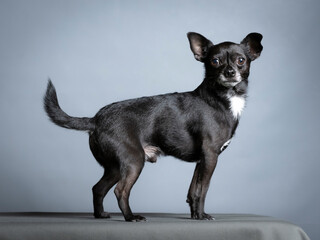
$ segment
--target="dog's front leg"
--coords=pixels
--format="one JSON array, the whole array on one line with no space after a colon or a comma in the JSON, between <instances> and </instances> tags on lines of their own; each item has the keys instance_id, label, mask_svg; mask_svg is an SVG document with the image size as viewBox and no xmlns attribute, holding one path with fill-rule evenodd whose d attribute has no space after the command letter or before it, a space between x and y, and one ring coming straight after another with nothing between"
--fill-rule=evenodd
<instances>
[{"instance_id":1,"label":"dog's front leg","mask_svg":"<svg viewBox=\"0 0 320 240\"><path fill-rule=\"evenodd\" d=\"M205 200L208 189L209 188L210 180L215 169L217 162L218 154L214 153L208 153L196 166L188 194L187 201L189 204L191 212L191 217L194 219L204 219L211 220L213 219L210 215L205 213L204 210Z\"/></svg>"}]
</instances>

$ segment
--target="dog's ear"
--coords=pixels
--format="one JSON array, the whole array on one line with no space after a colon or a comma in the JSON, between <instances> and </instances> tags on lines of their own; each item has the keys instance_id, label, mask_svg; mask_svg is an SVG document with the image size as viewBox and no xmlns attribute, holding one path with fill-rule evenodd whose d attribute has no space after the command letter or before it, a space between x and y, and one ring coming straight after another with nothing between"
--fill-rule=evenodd
<instances>
[{"instance_id":1,"label":"dog's ear","mask_svg":"<svg viewBox=\"0 0 320 240\"><path fill-rule=\"evenodd\" d=\"M250 33L242 40L241 45L244 49L246 53L250 59L252 61L259 57L263 48L262 44L261 46L261 41L263 37L261 34L257 33Z\"/></svg>"},{"instance_id":2,"label":"dog's ear","mask_svg":"<svg viewBox=\"0 0 320 240\"><path fill-rule=\"evenodd\" d=\"M208 49L213 45L211 41L207 39L203 36L197 33L193 32L186 33L189 40L190 46L196 60L203 62L205 58L206 58L208 53Z\"/></svg>"}]
</instances>

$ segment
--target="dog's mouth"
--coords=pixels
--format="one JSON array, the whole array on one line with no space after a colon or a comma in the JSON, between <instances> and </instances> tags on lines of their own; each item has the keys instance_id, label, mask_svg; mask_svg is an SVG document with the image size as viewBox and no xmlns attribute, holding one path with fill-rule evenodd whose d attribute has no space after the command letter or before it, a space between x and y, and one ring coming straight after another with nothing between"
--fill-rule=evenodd
<instances>
[{"instance_id":1,"label":"dog's mouth","mask_svg":"<svg viewBox=\"0 0 320 240\"><path fill-rule=\"evenodd\" d=\"M224 86L227 87L233 87L240 83L242 80L241 76L240 75L240 74L235 76L231 78L227 78L223 75L221 74L219 78L219 83Z\"/></svg>"}]
</instances>

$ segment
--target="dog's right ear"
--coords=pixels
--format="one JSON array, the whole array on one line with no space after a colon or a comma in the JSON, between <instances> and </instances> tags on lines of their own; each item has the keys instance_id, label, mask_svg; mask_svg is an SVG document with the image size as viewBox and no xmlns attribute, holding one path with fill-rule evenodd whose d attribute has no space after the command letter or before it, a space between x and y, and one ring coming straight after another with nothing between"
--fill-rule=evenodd
<instances>
[{"instance_id":1,"label":"dog's right ear","mask_svg":"<svg viewBox=\"0 0 320 240\"><path fill-rule=\"evenodd\" d=\"M186 33L189 40L190 46L190 47L194 55L195 59L199 61L204 62L204 60L207 56L208 52L208 49L214 44L209 40L207 39L203 36L197 33L193 32Z\"/></svg>"}]
</instances>

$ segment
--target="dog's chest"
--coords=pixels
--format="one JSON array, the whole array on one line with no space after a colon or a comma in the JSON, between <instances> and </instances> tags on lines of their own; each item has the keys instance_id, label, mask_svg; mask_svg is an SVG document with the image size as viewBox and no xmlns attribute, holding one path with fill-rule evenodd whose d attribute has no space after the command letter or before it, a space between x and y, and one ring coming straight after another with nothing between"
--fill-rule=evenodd
<instances>
[{"instance_id":1,"label":"dog's chest","mask_svg":"<svg viewBox=\"0 0 320 240\"><path fill-rule=\"evenodd\" d=\"M230 102L230 110L232 113L235 119L238 119L240 116L245 106L245 98L241 96L232 96L228 98Z\"/></svg>"}]
</instances>

